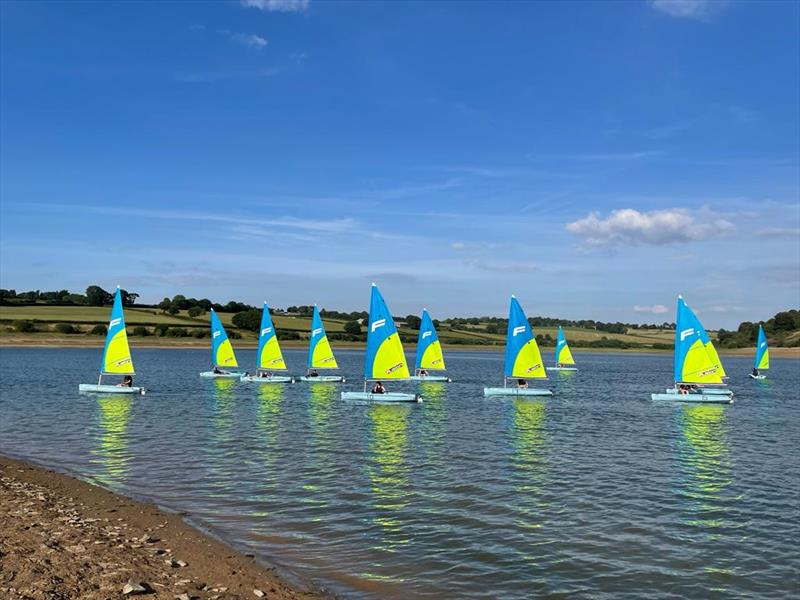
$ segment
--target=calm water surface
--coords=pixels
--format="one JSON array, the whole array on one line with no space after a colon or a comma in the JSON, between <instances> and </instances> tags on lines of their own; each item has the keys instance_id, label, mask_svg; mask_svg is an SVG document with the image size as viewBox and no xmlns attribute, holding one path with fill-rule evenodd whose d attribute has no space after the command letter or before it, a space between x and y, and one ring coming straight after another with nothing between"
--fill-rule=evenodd
<instances>
[{"instance_id":1,"label":"calm water surface","mask_svg":"<svg viewBox=\"0 0 800 600\"><path fill-rule=\"evenodd\" d=\"M577 354L581 372L553 377L554 398L541 401L483 398L482 386L500 382L501 353L450 353L446 358L455 384L394 384L394 390L419 388L426 401L418 406L355 405L340 401L340 389L356 389L363 354L339 351L338 360L353 384L269 386L200 379L197 373L208 368L207 350L134 350L138 382L150 390L145 397L80 396L77 383L94 381L101 353L98 349L4 349L0 350L0 450L190 514L192 519L239 547L348 598L470 598L593 597L784 598L798 594L800 493L800 361L774 359L767 381L749 380L750 359L725 359L736 401L730 406L687 406L651 403L649 393L668 387L673 366L669 355ZM287 361L298 375L304 368L305 351L287 351ZM240 362L252 365L255 352L241 351Z\"/></svg>"}]
</instances>

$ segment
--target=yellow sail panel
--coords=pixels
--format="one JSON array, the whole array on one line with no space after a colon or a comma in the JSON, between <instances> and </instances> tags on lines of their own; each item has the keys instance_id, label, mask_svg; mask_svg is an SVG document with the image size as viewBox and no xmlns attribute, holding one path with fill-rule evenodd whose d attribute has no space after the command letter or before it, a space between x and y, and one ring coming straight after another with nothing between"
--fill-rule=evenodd
<instances>
[{"instance_id":1,"label":"yellow sail panel","mask_svg":"<svg viewBox=\"0 0 800 600\"><path fill-rule=\"evenodd\" d=\"M286 366L282 354L277 337L273 336L265 342L261 350L258 362L258 368L265 370L285 370Z\"/></svg>"},{"instance_id":2,"label":"yellow sail panel","mask_svg":"<svg viewBox=\"0 0 800 600\"><path fill-rule=\"evenodd\" d=\"M217 348L215 357L214 358L214 362L216 366L225 367L238 367L238 365L230 340L226 338Z\"/></svg>"},{"instance_id":3,"label":"yellow sail panel","mask_svg":"<svg viewBox=\"0 0 800 600\"><path fill-rule=\"evenodd\" d=\"M723 382L716 366L708 354L703 343L698 337L690 347L686 353L683 364L681 383L703 383L710 384Z\"/></svg>"},{"instance_id":4,"label":"yellow sail panel","mask_svg":"<svg viewBox=\"0 0 800 600\"><path fill-rule=\"evenodd\" d=\"M438 339L426 348L421 360L419 368L424 369L441 370L445 370L445 365L441 345Z\"/></svg>"},{"instance_id":5,"label":"yellow sail panel","mask_svg":"<svg viewBox=\"0 0 800 600\"><path fill-rule=\"evenodd\" d=\"M719 356L712 342L709 340L705 345L705 349L708 355L712 362L717 368L717 372L720 377L725 377L726 373L722 364Z\"/></svg>"},{"instance_id":6,"label":"yellow sail panel","mask_svg":"<svg viewBox=\"0 0 800 600\"><path fill-rule=\"evenodd\" d=\"M114 374L133 374L134 370L127 338L126 329L123 327L107 342L104 354L104 358L103 373Z\"/></svg>"},{"instance_id":7,"label":"yellow sail panel","mask_svg":"<svg viewBox=\"0 0 800 600\"><path fill-rule=\"evenodd\" d=\"M326 335L317 342L314 348L311 361L311 368L320 369L337 369L338 366L328 339Z\"/></svg>"},{"instance_id":8,"label":"yellow sail panel","mask_svg":"<svg viewBox=\"0 0 800 600\"><path fill-rule=\"evenodd\" d=\"M765 350L757 367L759 369L769 369L769 349Z\"/></svg>"},{"instance_id":9,"label":"yellow sail panel","mask_svg":"<svg viewBox=\"0 0 800 600\"><path fill-rule=\"evenodd\" d=\"M559 353L558 360L558 364L574 365L575 361L571 353L571 351L568 345L564 345L564 346Z\"/></svg>"},{"instance_id":10,"label":"yellow sail panel","mask_svg":"<svg viewBox=\"0 0 800 600\"><path fill-rule=\"evenodd\" d=\"M410 375L399 336L395 331L383 341L376 351L372 367L371 379L377 380L386 379L399 379L411 377Z\"/></svg>"},{"instance_id":11,"label":"yellow sail panel","mask_svg":"<svg viewBox=\"0 0 800 600\"><path fill-rule=\"evenodd\" d=\"M538 345L534 337L522 346L516 357L512 371L512 377L521 378L547 378L546 372Z\"/></svg>"}]
</instances>

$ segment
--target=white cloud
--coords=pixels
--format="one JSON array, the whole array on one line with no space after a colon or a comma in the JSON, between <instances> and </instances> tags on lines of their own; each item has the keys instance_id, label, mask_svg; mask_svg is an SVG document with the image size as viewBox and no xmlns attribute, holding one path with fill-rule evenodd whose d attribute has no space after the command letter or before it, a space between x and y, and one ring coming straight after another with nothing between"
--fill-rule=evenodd
<instances>
[{"instance_id":1,"label":"white cloud","mask_svg":"<svg viewBox=\"0 0 800 600\"><path fill-rule=\"evenodd\" d=\"M263 11L274 12L305 12L310 4L310 0L241 0L242 6L256 8Z\"/></svg>"},{"instance_id":2,"label":"white cloud","mask_svg":"<svg viewBox=\"0 0 800 600\"><path fill-rule=\"evenodd\" d=\"M456 249L458 250L463 249L467 246L462 242L455 242L451 243L451 249Z\"/></svg>"},{"instance_id":3,"label":"white cloud","mask_svg":"<svg viewBox=\"0 0 800 600\"><path fill-rule=\"evenodd\" d=\"M727 3L726 0L650 0L651 6L656 10L676 18L684 18L700 20L704 20L723 9Z\"/></svg>"},{"instance_id":4,"label":"white cloud","mask_svg":"<svg viewBox=\"0 0 800 600\"><path fill-rule=\"evenodd\" d=\"M476 259L467 261L466 264L480 270L484 271L500 273L527 273L535 271L538 269L537 265L530 263L509 262L505 263L487 262Z\"/></svg>"},{"instance_id":5,"label":"white cloud","mask_svg":"<svg viewBox=\"0 0 800 600\"><path fill-rule=\"evenodd\" d=\"M771 227L762 229L757 232L758 236L766 238L796 238L800 237L800 228L789 228Z\"/></svg>"},{"instance_id":6,"label":"white cloud","mask_svg":"<svg viewBox=\"0 0 800 600\"><path fill-rule=\"evenodd\" d=\"M736 229L733 223L707 210L691 211L684 209L672 209L643 212L629 208L614 211L605 219L595 212L566 225L567 231L581 237L588 246L633 245L664 245L681 242L697 241L729 235Z\"/></svg>"},{"instance_id":7,"label":"white cloud","mask_svg":"<svg viewBox=\"0 0 800 600\"><path fill-rule=\"evenodd\" d=\"M638 313L661 314L667 313L669 309L665 305L659 304L652 305L635 305L633 308L634 311Z\"/></svg>"},{"instance_id":8,"label":"white cloud","mask_svg":"<svg viewBox=\"0 0 800 600\"><path fill-rule=\"evenodd\" d=\"M269 44L266 39L258 35L254 34L233 33L229 36L232 42L233 41L240 44L260 50Z\"/></svg>"}]
</instances>

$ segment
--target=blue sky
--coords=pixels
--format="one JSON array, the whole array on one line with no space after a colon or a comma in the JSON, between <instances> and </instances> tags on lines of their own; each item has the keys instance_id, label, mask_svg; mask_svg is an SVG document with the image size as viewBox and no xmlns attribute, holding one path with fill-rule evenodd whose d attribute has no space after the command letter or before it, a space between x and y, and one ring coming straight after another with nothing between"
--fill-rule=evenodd
<instances>
[{"instance_id":1,"label":"blue sky","mask_svg":"<svg viewBox=\"0 0 800 600\"><path fill-rule=\"evenodd\" d=\"M122 3L4 2L0 7L0 287L80 290L92 282L111 288L118 283L152 301L178 293L220 301L234 299L279 306L316 303L331 309L362 310L368 303L370 281L378 281L394 314L416 313L425 305L435 317L506 313L509 294L516 293L529 315L649 322L674 319L674 298L680 291L710 328L765 318L800 303L800 3L790 2L703 2L698 0L564 3L387 3L268 0L223 2Z\"/></svg>"}]
</instances>

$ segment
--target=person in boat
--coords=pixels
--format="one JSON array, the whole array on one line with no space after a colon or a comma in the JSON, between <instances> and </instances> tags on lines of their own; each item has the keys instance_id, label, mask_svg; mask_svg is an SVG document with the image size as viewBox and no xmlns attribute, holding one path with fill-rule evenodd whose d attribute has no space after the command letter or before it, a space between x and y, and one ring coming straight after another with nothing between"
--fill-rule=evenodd
<instances>
[{"instance_id":1,"label":"person in boat","mask_svg":"<svg viewBox=\"0 0 800 600\"><path fill-rule=\"evenodd\" d=\"M679 394L683 395L688 394L688 388L686 385L682 384L681 383L678 387L678 390Z\"/></svg>"},{"instance_id":2,"label":"person in boat","mask_svg":"<svg viewBox=\"0 0 800 600\"><path fill-rule=\"evenodd\" d=\"M226 372L220 369L219 368L218 366L214 365L213 364L212 372L217 375L226 374Z\"/></svg>"},{"instance_id":3,"label":"person in boat","mask_svg":"<svg viewBox=\"0 0 800 600\"><path fill-rule=\"evenodd\" d=\"M266 378L270 378L272 377L272 373L270 372L263 371L259 372L259 377Z\"/></svg>"},{"instance_id":4,"label":"person in boat","mask_svg":"<svg viewBox=\"0 0 800 600\"><path fill-rule=\"evenodd\" d=\"M319 375L316 369L311 369L308 374L308 377L318 377Z\"/></svg>"},{"instance_id":5,"label":"person in boat","mask_svg":"<svg viewBox=\"0 0 800 600\"><path fill-rule=\"evenodd\" d=\"M421 376L423 377L428 375L428 373L426 369L420 369L419 372L419 376Z\"/></svg>"},{"instance_id":6,"label":"person in boat","mask_svg":"<svg viewBox=\"0 0 800 600\"><path fill-rule=\"evenodd\" d=\"M121 383L117 384L117 387L133 387L133 379L131 375L126 375Z\"/></svg>"},{"instance_id":7,"label":"person in boat","mask_svg":"<svg viewBox=\"0 0 800 600\"><path fill-rule=\"evenodd\" d=\"M372 393L375 394L384 394L386 393L386 389L383 385L381 381L376 381L372 389Z\"/></svg>"},{"instance_id":8,"label":"person in boat","mask_svg":"<svg viewBox=\"0 0 800 600\"><path fill-rule=\"evenodd\" d=\"M759 372L757 368L754 367L752 370L752 375L753 377L757 377L759 376Z\"/></svg>"},{"instance_id":9,"label":"person in boat","mask_svg":"<svg viewBox=\"0 0 800 600\"><path fill-rule=\"evenodd\" d=\"M517 385L518 388L528 388L528 384L526 380L524 379L519 379Z\"/></svg>"}]
</instances>

